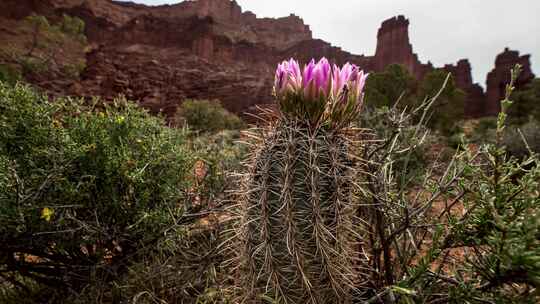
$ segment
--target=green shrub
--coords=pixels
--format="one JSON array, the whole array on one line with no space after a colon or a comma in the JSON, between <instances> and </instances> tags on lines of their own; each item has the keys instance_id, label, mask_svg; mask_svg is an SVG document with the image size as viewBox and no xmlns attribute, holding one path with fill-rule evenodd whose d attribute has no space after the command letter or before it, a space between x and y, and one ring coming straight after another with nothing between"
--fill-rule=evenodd
<instances>
[{"instance_id":1,"label":"green shrub","mask_svg":"<svg viewBox=\"0 0 540 304\"><path fill-rule=\"evenodd\" d=\"M85 22L81 19L77 17L74 17L64 14L62 20L58 26L61 32L76 38L82 42L86 43L85 28Z\"/></svg>"},{"instance_id":2,"label":"green shrub","mask_svg":"<svg viewBox=\"0 0 540 304\"><path fill-rule=\"evenodd\" d=\"M2 64L0 64L0 82L4 82L8 84L12 85L21 80L22 76L20 72L16 69L10 65Z\"/></svg>"},{"instance_id":3,"label":"green shrub","mask_svg":"<svg viewBox=\"0 0 540 304\"><path fill-rule=\"evenodd\" d=\"M510 124L519 125L525 124L531 119L540 123L540 79L536 78L526 85L513 93L512 97L513 103L508 110L508 120Z\"/></svg>"},{"instance_id":4,"label":"green shrub","mask_svg":"<svg viewBox=\"0 0 540 304\"><path fill-rule=\"evenodd\" d=\"M237 181L229 175L242 171L242 167L241 163L247 155L247 149L246 145L239 143L240 137L240 132L236 130L225 130L214 134L205 134L193 137L190 142L190 148L197 153L200 164L204 166L204 176L197 191L206 201L203 205L210 202L223 199L226 195L226 190L231 190Z\"/></svg>"},{"instance_id":5,"label":"green shrub","mask_svg":"<svg viewBox=\"0 0 540 304\"><path fill-rule=\"evenodd\" d=\"M408 181L412 179L416 179L419 175L419 170L423 170L427 164L427 155L429 145L426 141L434 142L434 138L428 135L428 130L424 125L414 123L414 118L410 115L402 115L402 112L395 108L381 107L379 108L369 108L364 111L359 123L361 127L370 128L375 139L380 140L391 138L395 138L395 149L402 152L394 154L393 167L396 172L401 172L406 174L401 178Z\"/></svg>"},{"instance_id":6,"label":"green shrub","mask_svg":"<svg viewBox=\"0 0 540 304\"><path fill-rule=\"evenodd\" d=\"M140 248L152 246L167 229L172 229L188 206L188 193L192 183L191 172L195 159L185 146L186 139L182 132L165 127L163 121L122 100L110 105L101 105L99 110L85 106L78 101L60 99L53 102L20 84L12 88L0 85L0 219L0 268L18 275L12 277L12 284L20 285L21 277L58 288L79 290L94 277L105 282L125 270Z\"/></svg>"},{"instance_id":7,"label":"green shrub","mask_svg":"<svg viewBox=\"0 0 540 304\"><path fill-rule=\"evenodd\" d=\"M503 143L505 146L508 153L513 156L519 159L524 159L528 157L531 153L540 153L540 123L535 121L531 121L520 127L510 127L506 129L503 139Z\"/></svg>"},{"instance_id":8,"label":"green shrub","mask_svg":"<svg viewBox=\"0 0 540 304\"><path fill-rule=\"evenodd\" d=\"M46 71L50 65L50 63L43 59L35 57L21 57L18 61L22 69L23 74L25 75L30 74L41 73Z\"/></svg>"},{"instance_id":9,"label":"green shrub","mask_svg":"<svg viewBox=\"0 0 540 304\"><path fill-rule=\"evenodd\" d=\"M463 120L464 116L465 98L465 93L457 87L454 80L454 76L442 70L434 70L426 75L421 83L418 95L422 97L430 97L438 96L432 108L431 118L426 121L427 126L440 132L444 135L449 136L455 133L459 121Z\"/></svg>"},{"instance_id":10,"label":"green shrub","mask_svg":"<svg viewBox=\"0 0 540 304\"><path fill-rule=\"evenodd\" d=\"M85 24L83 20L77 17L74 17L64 14L62 18L62 20L60 24L60 28L63 32L71 35L76 36L84 34L85 26Z\"/></svg>"},{"instance_id":11,"label":"green shrub","mask_svg":"<svg viewBox=\"0 0 540 304\"><path fill-rule=\"evenodd\" d=\"M69 78L74 79L78 79L83 71L84 71L86 67L86 63L83 61L73 64L63 65L62 69L65 75Z\"/></svg>"},{"instance_id":12,"label":"green shrub","mask_svg":"<svg viewBox=\"0 0 540 304\"><path fill-rule=\"evenodd\" d=\"M417 88L417 81L409 72L406 67L397 64L393 64L386 67L384 71L377 73L371 73L367 80L366 84L365 101L367 105L373 108L385 106L390 107L394 105L399 100L400 105L407 105L411 103L413 99L413 95Z\"/></svg>"},{"instance_id":13,"label":"green shrub","mask_svg":"<svg viewBox=\"0 0 540 304\"><path fill-rule=\"evenodd\" d=\"M104 282L97 281L80 293L69 298L67 303L74 304L101 303L127 303L154 304L158 298L161 303L191 303L195 304L224 303L225 292L221 289L223 285L223 280L226 275L220 268L224 259L220 251L216 249L221 241L218 237L220 231L210 228L191 226L176 230L171 228L154 246L142 249L140 253L140 259L131 264L125 273L111 284Z\"/></svg>"},{"instance_id":14,"label":"green shrub","mask_svg":"<svg viewBox=\"0 0 540 304\"><path fill-rule=\"evenodd\" d=\"M176 116L176 122L186 125L194 130L204 132L215 132L228 129L239 129L243 127L243 123L240 118L224 109L219 102L215 101L201 100L186 100L179 106Z\"/></svg>"},{"instance_id":15,"label":"green shrub","mask_svg":"<svg viewBox=\"0 0 540 304\"><path fill-rule=\"evenodd\" d=\"M385 68L384 72L372 73L368 78L366 84L366 105L372 108L383 107L396 107L401 110L407 109L408 114L413 109L421 105L420 101L431 98L437 95L438 97L432 108L429 118L425 120L425 124L432 129L436 130L447 136L453 135L458 121L464 119L464 111L465 93L456 86L453 76L440 69L431 71L418 83L405 67L397 64L392 64ZM417 122L420 117L413 117Z\"/></svg>"},{"instance_id":16,"label":"green shrub","mask_svg":"<svg viewBox=\"0 0 540 304\"><path fill-rule=\"evenodd\" d=\"M539 159L534 154L522 161L510 158L502 143L508 100L518 73L514 70L511 84L507 88L506 100L502 102L503 111L497 119L494 134L495 141L474 150L467 146L453 156L449 163L441 170L436 170L436 163L417 171L422 183L400 183L404 176L408 176L407 168L396 169L393 165L400 156L400 129L383 138L380 142L368 143L365 150L365 169L360 181L368 190L361 192L363 206L359 210L361 218L362 248L360 256L360 281L363 282L361 300L372 303L538 303L540 278L540 199L538 195L540 175ZM388 120L397 125L403 120L404 114ZM429 107L415 110L425 113L429 112Z\"/></svg>"},{"instance_id":17,"label":"green shrub","mask_svg":"<svg viewBox=\"0 0 540 304\"><path fill-rule=\"evenodd\" d=\"M28 16L23 20L34 28L36 28L40 30L48 30L51 26L48 20L45 16L33 14Z\"/></svg>"},{"instance_id":18,"label":"green shrub","mask_svg":"<svg viewBox=\"0 0 540 304\"><path fill-rule=\"evenodd\" d=\"M488 137L493 137L497 124L497 122L496 118L492 117L487 117L479 119L478 123L476 126L473 131L473 138L476 139L480 140L484 140L484 142L489 142ZM491 138L492 141L495 138Z\"/></svg>"}]
</instances>

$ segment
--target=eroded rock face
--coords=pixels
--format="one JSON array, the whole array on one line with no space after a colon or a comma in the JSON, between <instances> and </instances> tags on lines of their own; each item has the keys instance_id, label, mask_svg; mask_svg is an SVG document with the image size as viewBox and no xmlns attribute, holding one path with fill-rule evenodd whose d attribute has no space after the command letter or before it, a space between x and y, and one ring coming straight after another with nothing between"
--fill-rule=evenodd
<instances>
[{"instance_id":1,"label":"eroded rock face","mask_svg":"<svg viewBox=\"0 0 540 304\"><path fill-rule=\"evenodd\" d=\"M177 106L185 99L220 99L225 106L231 111L238 112L248 109L256 104L270 103L268 92L271 91L272 79L268 78L259 78L252 72L256 69L261 69L261 73L267 73L265 65L254 66L242 63L227 65L222 65L214 63L192 54L188 51L175 48L161 48L153 46L136 44L125 47L115 47L101 46L88 54L88 68L83 75L82 83L71 93L89 96L100 95L110 100L121 94L132 100L138 100L140 104L155 113L162 113L169 117L174 114Z\"/></svg>"},{"instance_id":2,"label":"eroded rock face","mask_svg":"<svg viewBox=\"0 0 540 304\"><path fill-rule=\"evenodd\" d=\"M244 12L234 0L201 0L185 1L178 4L152 7L134 3L105 0L3 0L0 4L0 18L20 19L32 13L46 15L54 20L64 13L79 17L86 22L86 33L92 49L87 54L87 68L78 81L69 81L52 77L35 78L35 84L58 94L73 94L87 96L98 95L110 99L120 94L137 101L154 112L163 112L170 116L184 98L200 98L219 99L231 111L242 112L257 104L272 102L271 91L273 71L277 62L292 57L298 58L301 62L324 57L337 64L351 62L368 71L382 71L387 65L395 63L405 65L418 80L434 69L433 64L420 62L409 39L409 21L402 15L385 20L378 31L376 53L372 56L351 54L322 40L312 38L311 30L300 17L293 15L281 18L257 18L251 11ZM496 68L489 74L487 100L481 86L472 82L470 63L466 59L441 67L453 74L458 86L467 93L466 115L476 117L495 113L500 95L500 85L508 80L507 71L514 62L521 62L528 69L520 79L520 85L532 78L528 56L521 56L510 51L506 51L497 58Z\"/></svg>"},{"instance_id":3,"label":"eroded rock face","mask_svg":"<svg viewBox=\"0 0 540 304\"><path fill-rule=\"evenodd\" d=\"M444 70L452 74L457 87L461 88L467 95L465 102L465 107L464 111L466 116L476 118L484 115L485 101L485 95L481 86L477 83L473 83L472 78L471 66L467 58L458 61L456 65L445 65Z\"/></svg>"},{"instance_id":4,"label":"eroded rock face","mask_svg":"<svg viewBox=\"0 0 540 304\"><path fill-rule=\"evenodd\" d=\"M523 70L516 81L516 88L518 89L529 83L536 76L532 73L530 61L530 55L520 55L519 51L511 50L509 48L505 48L505 50L496 57L495 66L488 74L486 84L487 88L486 97L485 114L490 115L496 115L500 110L500 100L504 97L506 84L510 83L511 75L510 70L517 64L522 65Z\"/></svg>"},{"instance_id":5,"label":"eroded rock face","mask_svg":"<svg viewBox=\"0 0 540 304\"><path fill-rule=\"evenodd\" d=\"M382 70L388 65L394 63L402 64L418 79L422 79L428 71L432 70L433 66L429 63L423 65L419 60L417 54L413 52L413 49L409 39L409 31L408 33L409 21L402 15L388 19L384 21L378 31L376 52L374 58L374 68L378 71Z\"/></svg>"}]
</instances>

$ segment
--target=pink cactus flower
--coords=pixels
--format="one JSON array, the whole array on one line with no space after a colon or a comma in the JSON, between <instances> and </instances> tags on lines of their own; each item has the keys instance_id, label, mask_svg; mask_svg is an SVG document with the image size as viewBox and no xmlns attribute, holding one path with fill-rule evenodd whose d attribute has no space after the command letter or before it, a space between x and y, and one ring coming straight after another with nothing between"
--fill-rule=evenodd
<instances>
[{"instance_id":1,"label":"pink cactus flower","mask_svg":"<svg viewBox=\"0 0 540 304\"><path fill-rule=\"evenodd\" d=\"M341 117L346 120L359 113L363 100L364 91L367 75L354 64L346 63L341 68L336 65L331 66L327 58L321 58L317 63L313 59L304 66L301 71L298 61L291 59L278 64L275 75L274 86L274 91L280 103L282 110L302 116L315 116L317 121L324 112L339 114L328 114L332 117ZM302 114L302 111L310 112Z\"/></svg>"}]
</instances>

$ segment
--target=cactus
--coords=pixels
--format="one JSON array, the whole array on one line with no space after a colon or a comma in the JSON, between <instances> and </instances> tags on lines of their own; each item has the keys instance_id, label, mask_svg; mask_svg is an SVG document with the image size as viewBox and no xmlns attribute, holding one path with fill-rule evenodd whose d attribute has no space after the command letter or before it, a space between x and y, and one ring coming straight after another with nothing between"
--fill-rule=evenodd
<instances>
[{"instance_id":1,"label":"cactus","mask_svg":"<svg viewBox=\"0 0 540 304\"><path fill-rule=\"evenodd\" d=\"M351 120L359 113L362 97L361 88L356 95L346 87L354 87L356 80L366 82L363 74L359 75L355 66L345 66L343 70L355 67L355 76L347 75L341 90L331 89L341 79L324 81L330 72L323 67L319 71L323 74L317 88L308 93L305 89L312 82L306 81L307 85L285 89L291 91L279 93L280 77L277 72L275 90L281 111L272 123L254 137L252 156L248 161L248 171L243 177L240 195L240 224L237 228L237 241L234 248L238 256L239 278L238 285L242 297L241 302L258 303L267 300L272 303L351 303L354 286L354 271L355 241L354 222L356 209L353 197L355 171L354 158L351 151L354 144L349 127ZM296 69L290 69L297 63L290 61L285 77L291 80ZM309 77L309 64L304 70L303 77ZM315 75L318 67L327 63L322 60L315 67ZM338 68L334 66L334 74L340 77Z\"/></svg>"}]
</instances>

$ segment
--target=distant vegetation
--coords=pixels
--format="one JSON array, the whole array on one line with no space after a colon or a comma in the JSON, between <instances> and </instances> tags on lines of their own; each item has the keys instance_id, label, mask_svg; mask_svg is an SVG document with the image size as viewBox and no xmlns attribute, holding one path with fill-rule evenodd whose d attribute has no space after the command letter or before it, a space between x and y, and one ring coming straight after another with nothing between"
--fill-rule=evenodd
<instances>
[{"instance_id":1,"label":"distant vegetation","mask_svg":"<svg viewBox=\"0 0 540 304\"><path fill-rule=\"evenodd\" d=\"M540 78L536 78L530 83L513 94L514 103L509 109L509 122L513 124L520 125L528 123L530 121L534 121L540 124Z\"/></svg>"},{"instance_id":2,"label":"distant vegetation","mask_svg":"<svg viewBox=\"0 0 540 304\"><path fill-rule=\"evenodd\" d=\"M59 73L69 79L77 79L85 67L85 61L84 52L87 44L84 21L79 18L65 15L56 23L51 23L46 17L39 15L30 15L16 24L12 30L18 34L17 38L0 46L0 79L12 83L25 77L45 73Z\"/></svg>"},{"instance_id":3,"label":"distant vegetation","mask_svg":"<svg viewBox=\"0 0 540 304\"><path fill-rule=\"evenodd\" d=\"M13 85L17 82L21 80L22 80L22 76L20 72L17 69L10 65L4 64L0 64L0 81Z\"/></svg>"},{"instance_id":4,"label":"distant vegetation","mask_svg":"<svg viewBox=\"0 0 540 304\"><path fill-rule=\"evenodd\" d=\"M438 97L434 106L437 110L430 113L430 118L427 122L428 126L443 133L445 135L451 135L459 124L464 118L464 105L465 95L463 91L456 87L452 75L445 84L448 73L441 70L436 70L432 71L425 76L423 80L419 82L410 74L406 68L400 65L394 64L388 66L383 72L370 74L368 81L366 92L366 102L367 106L373 108L385 106L391 107L397 104L398 108L403 109L407 107L410 110L416 107L426 98L431 98L438 94L441 88L445 83L444 89Z\"/></svg>"},{"instance_id":5,"label":"distant vegetation","mask_svg":"<svg viewBox=\"0 0 540 304\"><path fill-rule=\"evenodd\" d=\"M181 104L177 111L175 118L176 122L198 131L205 132L214 132L227 129L240 129L245 125L239 117L223 108L219 101L199 100L184 100Z\"/></svg>"}]
</instances>

